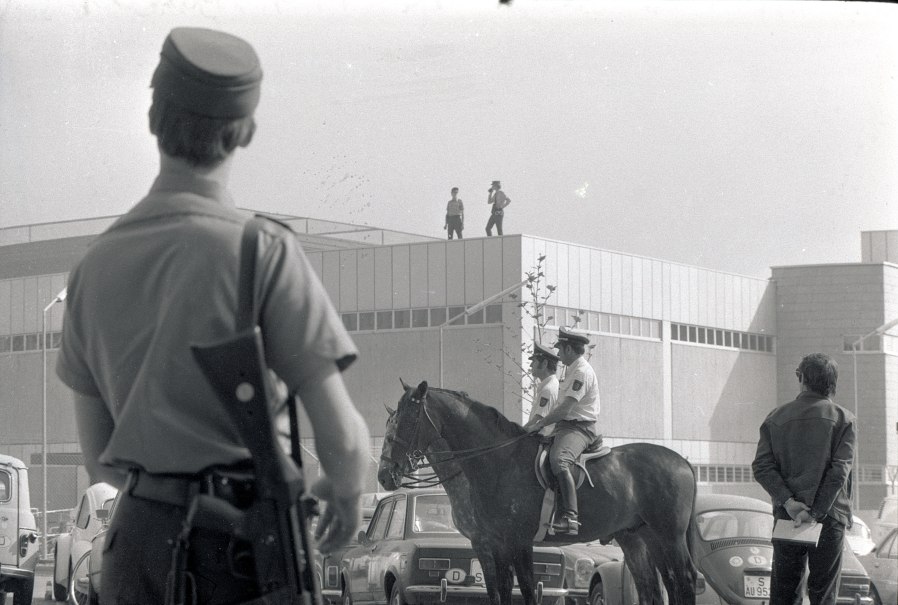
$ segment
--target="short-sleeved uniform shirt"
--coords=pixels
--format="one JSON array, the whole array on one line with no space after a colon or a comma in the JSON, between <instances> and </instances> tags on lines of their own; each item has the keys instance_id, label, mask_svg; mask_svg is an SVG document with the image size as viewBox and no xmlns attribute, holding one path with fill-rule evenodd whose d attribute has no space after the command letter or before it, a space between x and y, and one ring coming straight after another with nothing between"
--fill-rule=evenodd
<instances>
[{"instance_id":1,"label":"short-sleeved uniform shirt","mask_svg":"<svg viewBox=\"0 0 898 605\"><path fill-rule=\"evenodd\" d=\"M553 374L542 380L537 388L536 398L531 408L530 414L528 422L533 420L536 415L546 417L556 406L558 398L559 388L559 382L556 376ZM554 427L554 424L542 428L539 432L542 435L550 435Z\"/></svg>"},{"instance_id":2,"label":"short-sleeved uniform shirt","mask_svg":"<svg viewBox=\"0 0 898 605\"><path fill-rule=\"evenodd\" d=\"M236 429L191 354L190 345L211 343L234 336L240 244L247 215L237 211L228 193L216 183L186 171L165 174L156 179L148 195L93 242L82 260L69 277L61 348L56 370L61 380L76 392L103 399L114 421L114 430L99 462L118 467L138 467L152 473L194 473L210 466L232 464L249 458ZM292 391L334 366L344 369L358 354L292 230L268 220L259 236L255 281L255 297L268 365Z\"/></svg>"},{"instance_id":3,"label":"short-sleeved uniform shirt","mask_svg":"<svg viewBox=\"0 0 898 605\"><path fill-rule=\"evenodd\" d=\"M569 420L588 421L597 422L600 409L598 383L595 372L589 363L583 357L579 358L566 368L564 380L560 385L558 399L563 402L568 395L578 402L570 411L565 419Z\"/></svg>"}]
</instances>

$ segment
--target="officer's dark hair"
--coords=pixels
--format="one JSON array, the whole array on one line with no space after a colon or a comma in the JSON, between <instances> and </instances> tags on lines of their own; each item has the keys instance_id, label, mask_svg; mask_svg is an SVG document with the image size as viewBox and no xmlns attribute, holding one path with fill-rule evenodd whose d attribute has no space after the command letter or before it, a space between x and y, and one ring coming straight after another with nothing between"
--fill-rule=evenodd
<instances>
[{"instance_id":1,"label":"officer's dark hair","mask_svg":"<svg viewBox=\"0 0 898 605\"><path fill-rule=\"evenodd\" d=\"M149 124L151 133L156 136L161 150L169 156L180 158L195 167L211 167L222 161L238 147L246 147L252 139L256 126L253 116L238 118L215 118L192 113L162 99L154 99L149 112Z\"/></svg>"},{"instance_id":2,"label":"officer's dark hair","mask_svg":"<svg viewBox=\"0 0 898 605\"><path fill-rule=\"evenodd\" d=\"M553 373L557 373L557 360L547 357L543 356L539 356L537 359L542 362L542 361L546 362L546 367L549 372Z\"/></svg>"},{"instance_id":3,"label":"officer's dark hair","mask_svg":"<svg viewBox=\"0 0 898 605\"><path fill-rule=\"evenodd\" d=\"M578 342L574 342L566 340L564 342L565 346L569 346L577 355L581 355L585 354L586 348L585 344Z\"/></svg>"},{"instance_id":4,"label":"officer's dark hair","mask_svg":"<svg viewBox=\"0 0 898 605\"><path fill-rule=\"evenodd\" d=\"M823 353L813 353L804 357L798 367L797 371L803 378L803 384L808 390L825 397L829 397L835 394L838 375L838 366L834 359Z\"/></svg>"}]
</instances>

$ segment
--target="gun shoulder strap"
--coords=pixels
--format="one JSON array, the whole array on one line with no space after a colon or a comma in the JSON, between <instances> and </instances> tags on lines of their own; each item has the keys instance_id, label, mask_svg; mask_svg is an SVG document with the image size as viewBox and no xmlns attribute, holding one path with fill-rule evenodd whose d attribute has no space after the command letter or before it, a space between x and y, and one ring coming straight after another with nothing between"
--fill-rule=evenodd
<instances>
[{"instance_id":1,"label":"gun shoulder strap","mask_svg":"<svg viewBox=\"0 0 898 605\"><path fill-rule=\"evenodd\" d=\"M257 256L259 233L261 229L263 219L255 215L245 224L241 241L240 262L238 278L238 306L236 314L236 332L240 333L253 327L257 322L255 315L255 268Z\"/></svg>"}]
</instances>

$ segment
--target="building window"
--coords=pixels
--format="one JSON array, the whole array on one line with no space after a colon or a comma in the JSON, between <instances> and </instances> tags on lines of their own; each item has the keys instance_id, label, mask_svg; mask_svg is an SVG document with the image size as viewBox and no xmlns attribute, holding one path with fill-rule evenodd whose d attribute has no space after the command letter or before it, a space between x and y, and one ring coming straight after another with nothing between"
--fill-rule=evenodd
<instances>
[{"instance_id":1,"label":"building window","mask_svg":"<svg viewBox=\"0 0 898 605\"><path fill-rule=\"evenodd\" d=\"M18 334L20 335L12 335L12 351L17 352L25 350L24 335Z\"/></svg>"},{"instance_id":2,"label":"building window","mask_svg":"<svg viewBox=\"0 0 898 605\"><path fill-rule=\"evenodd\" d=\"M374 330L375 326L375 316L373 312L364 312L359 314L359 331L370 330Z\"/></svg>"},{"instance_id":3,"label":"building window","mask_svg":"<svg viewBox=\"0 0 898 605\"><path fill-rule=\"evenodd\" d=\"M444 324L448 318L446 308L441 307L439 308L434 308L430 309L430 325L436 327L440 326Z\"/></svg>"},{"instance_id":4,"label":"building window","mask_svg":"<svg viewBox=\"0 0 898 605\"><path fill-rule=\"evenodd\" d=\"M465 318L463 314L465 310L465 307L449 307L448 312L450 318L456 318L452 321L451 325L464 325L465 321Z\"/></svg>"},{"instance_id":5,"label":"building window","mask_svg":"<svg viewBox=\"0 0 898 605\"><path fill-rule=\"evenodd\" d=\"M428 320L428 316L429 314L428 309L414 309L412 312L412 327L417 328L426 327L429 325Z\"/></svg>"},{"instance_id":6,"label":"building window","mask_svg":"<svg viewBox=\"0 0 898 605\"><path fill-rule=\"evenodd\" d=\"M11 340L10 336L4 335L0 335L0 353L6 353L10 351L11 347Z\"/></svg>"},{"instance_id":7,"label":"building window","mask_svg":"<svg viewBox=\"0 0 898 605\"><path fill-rule=\"evenodd\" d=\"M467 323L470 325L482 324L484 317L484 312L482 308L474 313L472 313L468 316Z\"/></svg>"},{"instance_id":8,"label":"building window","mask_svg":"<svg viewBox=\"0 0 898 605\"><path fill-rule=\"evenodd\" d=\"M400 310L394 312L394 327L398 329L410 327L410 310Z\"/></svg>"},{"instance_id":9,"label":"building window","mask_svg":"<svg viewBox=\"0 0 898 605\"><path fill-rule=\"evenodd\" d=\"M486 323L501 323L503 319L503 315L502 310L503 308L501 304L494 304L486 307L486 312L485 319Z\"/></svg>"},{"instance_id":10,"label":"building window","mask_svg":"<svg viewBox=\"0 0 898 605\"><path fill-rule=\"evenodd\" d=\"M378 330L387 330L393 328L393 311L380 311L376 313L377 327Z\"/></svg>"},{"instance_id":11,"label":"building window","mask_svg":"<svg viewBox=\"0 0 898 605\"><path fill-rule=\"evenodd\" d=\"M353 313L344 313L342 316L344 326L347 331L357 331L357 314Z\"/></svg>"}]
</instances>

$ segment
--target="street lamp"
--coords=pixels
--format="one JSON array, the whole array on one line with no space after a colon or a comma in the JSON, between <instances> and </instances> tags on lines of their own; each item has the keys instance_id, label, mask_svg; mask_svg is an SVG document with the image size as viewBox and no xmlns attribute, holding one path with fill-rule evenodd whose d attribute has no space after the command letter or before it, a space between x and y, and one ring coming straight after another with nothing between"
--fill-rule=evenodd
<instances>
[{"instance_id":1,"label":"street lamp","mask_svg":"<svg viewBox=\"0 0 898 605\"><path fill-rule=\"evenodd\" d=\"M439 387L443 388L443 367L444 363L443 348L443 332L444 328L464 316L469 316L479 311L493 302L519 289L529 282L529 277L518 283L503 290L498 293L467 308L461 313L454 316L439 326Z\"/></svg>"},{"instance_id":2,"label":"street lamp","mask_svg":"<svg viewBox=\"0 0 898 605\"><path fill-rule=\"evenodd\" d=\"M47 314L53 305L62 302L66 299L67 289L63 288L49 304L43 309L42 322L42 435L42 480L43 484L42 503L43 514L42 523L42 556L45 560L48 556L47 547L47 518L48 514L47 491L47 477L48 473L47 458Z\"/></svg>"},{"instance_id":3,"label":"street lamp","mask_svg":"<svg viewBox=\"0 0 898 605\"><path fill-rule=\"evenodd\" d=\"M878 335L882 335L890 329L898 325L898 318L897 318L878 327L872 331L856 340L851 344L853 364L854 409L856 428L855 467L857 468L856 472L855 507L860 509L860 474L859 470L860 466L859 445L858 398L857 353L861 344L869 338Z\"/></svg>"}]
</instances>

